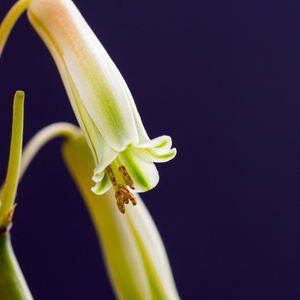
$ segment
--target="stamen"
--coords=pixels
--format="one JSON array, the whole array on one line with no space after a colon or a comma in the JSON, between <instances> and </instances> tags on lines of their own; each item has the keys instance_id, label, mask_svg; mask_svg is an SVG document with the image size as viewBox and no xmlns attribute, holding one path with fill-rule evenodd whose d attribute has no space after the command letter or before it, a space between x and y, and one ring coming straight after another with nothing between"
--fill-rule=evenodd
<instances>
[{"instance_id":1,"label":"stamen","mask_svg":"<svg viewBox=\"0 0 300 300\"><path fill-rule=\"evenodd\" d=\"M117 202L116 201L117 205L117 206L120 212L124 214L125 212L125 207L123 199L123 197L120 191L117 191L115 194L115 195Z\"/></svg>"},{"instance_id":2,"label":"stamen","mask_svg":"<svg viewBox=\"0 0 300 300\"><path fill-rule=\"evenodd\" d=\"M115 195L117 202L118 209L119 209L121 213L125 213L125 205L123 204L129 204L129 200L131 201L132 205L136 205L137 204L136 199L132 193L127 189L119 184L118 187L118 189L120 190L116 191Z\"/></svg>"},{"instance_id":3,"label":"stamen","mask_svg":"<svg viewBox=\"0 0 300 300\"><path fill-rule=\"evenodd\" d=\"M120 172L127 186L128 185L131 189L135 189L133 180L131 178L126 169L124 165L121 165L119 168L119 172Z\"/></svg>"},{"instance_id":4,"label":"stamen","mask_svg":"<svg viewBox=\"0 0 300 300\"><path fill-rule=\"evenodd\" d=\"M109 164L106 168L107 173L113 185L117 185L116 179L114 174Z\"/></svg>"},{"instance_id":5,"label":"stamen","mask_svg":"<svg viewBox=\"0 0 300 300\"><path fill-rule=\"evenodd\" d=\"M116 202L118 208L120 212L124 214L125 212L125 204L129 204L129 202L131 202L133 206L134 205L138 204L137 203L136 199L132 193L127 188L128 185L131 189L134 189L134 183L126 169L125 166L115 163L117 162L112 162L112 164L107 166L106 169L107 174L109 177L115 190L115 194Z\"/></svg>"}]
</instances>

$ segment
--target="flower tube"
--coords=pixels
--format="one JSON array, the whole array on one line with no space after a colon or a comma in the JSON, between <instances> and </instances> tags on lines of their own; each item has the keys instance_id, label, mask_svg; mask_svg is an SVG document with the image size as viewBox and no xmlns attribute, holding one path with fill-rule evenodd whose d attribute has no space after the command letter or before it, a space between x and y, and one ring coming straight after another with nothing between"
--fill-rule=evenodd
<instances>
[{"instance_id":1,"label":"flower tube","mask_svg":"<svg viewBox=\"0 0 300 300\"><path fill-rule=\"evenodd\" d=\"M150 140L145 130L131 94L123 78L113 62L76 7L71 0L31 0L28 9L28 17L31 23L48 48L54 59L64 84L72 106L80 126L83 131L94 158L95 164L93 180L96 184L92 189L96 194L104 194L112 185L114 189L118 207L121 212L125 212L125 204L129 203L136 204L136 200L132 193L133 190L137 192L147 191L152 188L158 183L159 177L154 162L164 162L174 158L177 149L171 149L171 137L163 136Z\"/></svg>"}]
</instances>

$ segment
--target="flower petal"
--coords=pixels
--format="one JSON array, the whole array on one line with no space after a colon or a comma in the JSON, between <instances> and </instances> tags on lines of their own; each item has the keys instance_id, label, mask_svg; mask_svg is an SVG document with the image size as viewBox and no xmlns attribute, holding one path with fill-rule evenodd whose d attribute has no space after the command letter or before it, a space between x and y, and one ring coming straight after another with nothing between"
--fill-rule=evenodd
<instances>
[{"instance_id":1,"label":"flower petal","mask_svg":"<svg viewBox=\"0 0 300 300\"><path fill-rule=\"evenodd\" d=\"M166 162L172 159L176 156L177 151L176 148L173 148L164 154L160 154L158 155L152 152L152 149L147 149L151 157L153 162L161 163L162 162Z\"/></svg>"},{"instance_id":2,"label":"flower petal","mask_svg":"<svg viewBox=\"0 0 300 300\"><path fill-rule=\"evenodd\" d=\"M120 82L122 85L126 94L127 94L127 98L130 104L134 118L137 131L139 139L139 144L145 143L149 141L150 140L145 129L135 103L131 93L124 79L120 73Z\"/></svg>"},{"instance_id":3,"label":"flower petal","mask_svg":"<svg viewBox=\"0 0 300 300\"><path fill-rule=\"evenodd\" d=\"M172 143L171 137L169 136L164 135L151 140L143 144L135 146L138 148L143 148L147 149L149 154L152 158L153 163L154 162L165 162L170 160L174 158L176 154L176 150L175 148L171 149Z\"/></svg>"},{"instance_id":4,"label":"flower petal","mask_svg":"<svg viewBox=\"0 0 300 300\"><path fill-rule=\"evenodd\" d=\"M129 148L120 153L119 157L121 161L125 166L130 176L134 182L135 190L137 192L142 192L147 191L155 187L159 180L159 176L156 168L149 155L145 149L140 149L133 147L127 147Z\"/></svg>"},{"instance_id":5,"label":"flower petal","mask_svg":"<svg viewBox=\"0 0 300 300\"><path fill-rule=\"evenodd\" d=\"M147 142L146 143L137 145L136 147L141 148L147 148L152 150L153 152L154 153L158 155L167 153L167 151L169 151L172 145L172 141L170 136L163 135L163 136L158 137Z\"/></svg>"},{"instance_id":6,"label":"flower petal","mask_svg":"<svg viewBox=\"0 0 300 300\"><path fill-rule=\"evenodd\" d=\"M104 173L104 169L116 158L118 154L105 140L93 121L90 117L83 104L79 95L76 87L72 79L69 75L68 69L65 69L65 72L68 79L68 83L67 85L70 89L69 96L73 105L75 113L83 131L89 143L91 149L94 154L96 166L94 170L94 174L93 178L94 182L98 182L103 179Z\"/></svg>"},{"instance_id":7,"label":"flower petal","mask_svg":"<svg viewBox=\"0 0 300 300\"><path fill-rule=\"evenodd\" d=\"M110 180L106 172L102 172L104 173L104 176L99 183L98 181L95 186L91 189L95 194L99 195L103 194L109 190L109 189L112 185Z\"/></svg>"},{"instance_id":8,"label":"flower petal","mask_svg":"<svg viewBox=\"0 0 300 300\"><path fill-rule=\"evenodd\" d=\"M84 105L90 116L108 144L115 150L119 152L125 150L128 144L138 144L138 136L131 108L121 85L118 84L118 77L114 78L114 72L109 71L109 62L102 62L103 66L99 66L102 59L95 57L98 61L91 60L90 62L85 60L85 64L90 64L91 66L76 64L75 60L70 60L70 55L65 56L66 64L72 78ZM81 77L77 74L83 74Z\"/></svg>"}]
</instances>

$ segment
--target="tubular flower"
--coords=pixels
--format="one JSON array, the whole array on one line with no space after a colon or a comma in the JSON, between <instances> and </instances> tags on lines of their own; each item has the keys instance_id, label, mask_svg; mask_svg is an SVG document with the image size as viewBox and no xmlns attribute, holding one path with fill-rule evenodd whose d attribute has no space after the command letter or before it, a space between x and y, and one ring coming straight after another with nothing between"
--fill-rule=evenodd
<instances>
[{"instance_id":1,"label":"tubular flower","mask_svg":"<svg viewBox=\"0 0 300 300\"><path fill-rule=\"evenodd\" d=\"M145 130L131 94L121 74L95 35L71 0L31 0L27 12L31 24L43 40L53 57L59 71L77 119L83 131L94 158L95 166L93 178L95 185L92 189L96 194L103 194L113 185L119 210L124 213L124 204L130 201L135 205L135 199L131 191L141 192L149 190L157 184L159 177L154 162L164 162L174 158L177 149L171 149L171 137L163 136L150 140Z\"/></svg>"}]
</instances>

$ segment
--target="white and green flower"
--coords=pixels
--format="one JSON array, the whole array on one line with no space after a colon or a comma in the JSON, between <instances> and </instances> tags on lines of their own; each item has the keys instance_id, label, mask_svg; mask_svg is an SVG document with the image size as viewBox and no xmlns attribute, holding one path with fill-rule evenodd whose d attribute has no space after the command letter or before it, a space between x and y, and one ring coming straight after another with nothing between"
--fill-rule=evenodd
<instances>
[{"instance_id":1,"label":"white and green flower","mask_svg":"<svg viewBox=\"0 0 300 300\"><path fill-rule=\"evenodd\" d=\"M171 137L163 136L150 140L145 130L131 94L122 76L109 56L72 1L68 0L31 0L27 11L30 22L47 46L53 57L60 73L77 119L84 133L93 155L96 166L94 170L93 181L97 184L91 189L97 194L104 194L112 185L114 188L118 206L121 212L124 212L124 204L130 201L135 205L135 199L131 192L133 190L140 192L149 190L157 184L159 177L154 162L164 162L174 158L177 149L171 149Z\"/></svg>"}]
</instances>

